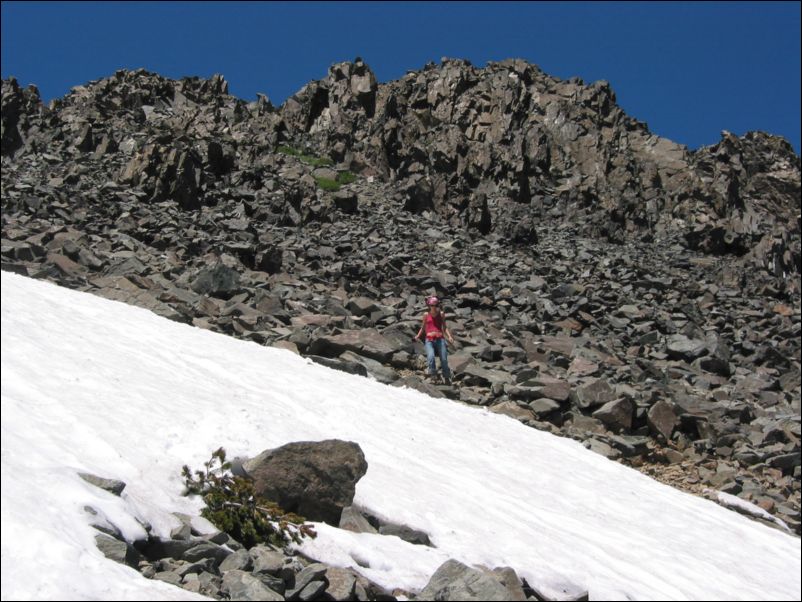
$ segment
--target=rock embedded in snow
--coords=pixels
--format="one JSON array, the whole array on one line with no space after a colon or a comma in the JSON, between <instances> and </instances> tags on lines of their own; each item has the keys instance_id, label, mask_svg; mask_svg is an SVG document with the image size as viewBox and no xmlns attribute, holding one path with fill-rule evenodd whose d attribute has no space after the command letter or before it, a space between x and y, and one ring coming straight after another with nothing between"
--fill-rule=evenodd
<instances>
[{"instance_id":1,"label":"rock embedded in snow","mask_svg":"<svg viewBox=\"0 0 802 602\"><path fill-rule=\"evenodd\" d=\"M141 556L135 548L126 542L115 538L103 533L95 535L96 545L105 556L117 562L136 568L141 558Z\"/></svg>"},{"instance_id":2,"label":"rock embedded in snow","mask_svg":"<svg viewBox=\"0 0 802 602\"><path fill-rule=\"evenodd\" d=\"M368 464L359 444L337 440L329 440L317 442L296 442L263 452L243 465L247 474L254 479L254 494L274 501L286 511L299 514L308 520L325 522L337 526L344 508L352 504L357 481L367 472Z\"/></svg>"},{"instance_id":3,"label":"rock embedded in snow","mask_svg":"<svg viewBox=\"0 0 802 602\"><path fill-rule=\"evenodd\" d=\"M402 525L390 524L383 524L379 529L379 533L383 535L394 536L398 537L403 540L416 545L432 546L429 537L425 532Z\"/></svg>"},{"instance_id":4,"label":"rock embedded in snow","mask_svg":"<svg viewBox=\"0 0 802 602\"><path fill-rule=\"evenodd\" d=\"M472 568L452 559L447 561L437 569L426 586L415 599L422 600L463 601L485 601L522 600L526 599L514 571L498 573L491 571Z\"/></svg>"},{"instance_id":5,"label":"rock embedded in snow","mask_svg":"<svg viewBox=\"0 0 802 602\"><path fill-rule=\"evenodd\" d=\"M378 531L358 509L353 506L350 506L343 509L340 520L339 528L359 533L377 533Z\"/></svg>"},{"instance_id":6,"label":"rock embedded in snow","mask_svg":"<svg viewBox=\"0 0 802 602\"><path fill-rule=\"evenodd\" d=\"M120 496L126 485L123 481L99 477L88 473L78 473L82 479L116 496Z\"/></svg>"},{"instance_id":7,"label":"rock embedded in snow","mask_svg":"<svg viewBox=\"0 0 802 602\"><path fill-rule=\"evenodd\" d=\"M535 587L530 588L535 599L552 602L585 602L589 600L589 593L587 589L572 583L560 583L556 584L551 584L547 586Z\"/></svg>"}]
</instances>

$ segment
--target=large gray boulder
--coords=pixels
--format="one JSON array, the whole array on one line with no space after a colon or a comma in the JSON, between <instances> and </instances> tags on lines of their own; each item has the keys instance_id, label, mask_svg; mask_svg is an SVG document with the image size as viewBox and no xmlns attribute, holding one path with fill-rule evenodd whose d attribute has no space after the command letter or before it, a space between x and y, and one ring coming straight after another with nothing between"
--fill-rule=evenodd
<instances>
[{"instance_id":1,"label":"large gray boulder","mask_svg":"<svg viewBox=\"0 0 802 602\"><path fill-rule=\"evenodd\" d=\"M297 513L312 521L319 521L338 526L343 509L352 504L357 481L366 473L368 466L364 454L358 444L339 440L328 440L316 442L294 442L272 450L268 450L243 464L245 470L254 480L255 494L277 502L284 510Z\"/></svg>"},{"instance_id":2,"label":"large gray boulder","mask_svg":"<svg viewBox=\"0 0 802 602\"><path fill-rule=\"evenodd\" d=\"M316 337L312 342L309 349L309 354L331 357L338 356L347 351L351 351L357 354L382 362L388 362L396 352L403 351L406 346L383 335L378 330L369 328L360 330L346 330L336 334L322 334Z\"/></svg>"}]
</instances>

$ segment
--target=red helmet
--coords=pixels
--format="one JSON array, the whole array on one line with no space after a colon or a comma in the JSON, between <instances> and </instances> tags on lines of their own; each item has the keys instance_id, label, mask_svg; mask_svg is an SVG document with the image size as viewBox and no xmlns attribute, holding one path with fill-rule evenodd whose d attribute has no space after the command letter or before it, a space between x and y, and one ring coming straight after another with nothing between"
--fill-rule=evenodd
<instances>
[{"instance_id":1,"label":"red helmet","mask_svg":"<svg viewBox=\"0 0 802 602\"><path fill-rule=\"evenodd\" d=\"M430 306L439 305L440 301L437 296L429 296L431 297L427 297L426 302L427 306Z\"/></svg>"}]
</instances>

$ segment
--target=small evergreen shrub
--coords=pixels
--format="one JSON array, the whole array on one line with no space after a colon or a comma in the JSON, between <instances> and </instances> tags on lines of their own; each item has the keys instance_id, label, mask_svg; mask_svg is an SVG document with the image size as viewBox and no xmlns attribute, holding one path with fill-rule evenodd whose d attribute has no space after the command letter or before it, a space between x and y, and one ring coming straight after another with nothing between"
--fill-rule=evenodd
<instances>
[{"instance_id":1,"label":"small evergreen shrub","mask_svg":"<svg viewBox=\"0 0 802 602\"><path fill-rule=\"evenodd\" d=\"M304 537L317 537L311 525L305 524L303 517L285 512L274 502L255 496L252 480L235 476L230 472L231 464L226 461L226 451L221 447L213 453L211 459L204 464L205 470L197 470L194 474L186 464L182 471L188 495L195 494L202 495L207 505L200 514L249 549L260 542L283 546L293 541L299 544Z\"/></svg>"}]
</instances>

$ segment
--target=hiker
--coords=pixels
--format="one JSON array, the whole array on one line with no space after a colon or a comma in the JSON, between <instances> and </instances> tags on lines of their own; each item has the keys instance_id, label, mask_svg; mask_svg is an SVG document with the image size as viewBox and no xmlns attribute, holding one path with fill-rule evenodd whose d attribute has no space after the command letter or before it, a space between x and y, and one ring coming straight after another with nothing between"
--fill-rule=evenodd
<instances>
[{"instance_id":1,"label":"hiker","mask_svg":"<svg viewBox=\"0 0 802 602\"><path fill-rule=\"evenodd\" d=\"M444 335L453 346L453 338L446 324L446 318L444 313L441 309L439 299L435 296L430 296L425 300L429 310L423 317L422 325L414 340L418 340L425 332L425 346L427 353L427 359L430 377L435 381L437 374L435 360L435 355L439 356L445 384L451 384L451 373L448 365L446 344L444 339Z\"/></svg>"}]
</instances>

